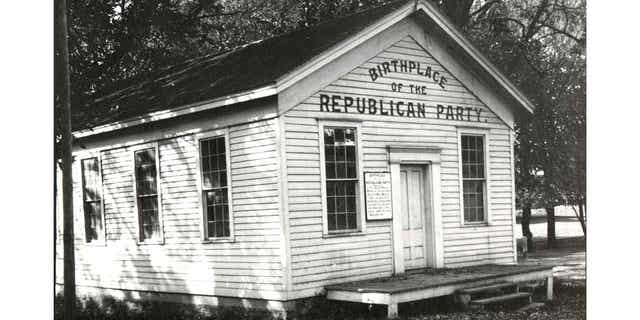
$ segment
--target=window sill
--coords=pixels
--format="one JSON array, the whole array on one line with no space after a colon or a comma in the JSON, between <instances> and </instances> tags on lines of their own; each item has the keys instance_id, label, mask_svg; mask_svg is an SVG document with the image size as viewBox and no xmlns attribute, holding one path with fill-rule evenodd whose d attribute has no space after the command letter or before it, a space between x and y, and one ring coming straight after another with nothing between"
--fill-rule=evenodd
<instances>
[{"instance_id":1,"label":"window sill","mask_svg":"<svg viewBox=\"0 0 640 320\"><path fill-rule=\"evenodd\" d=\"M337 232L333 233L323 234L322 238L337 238L342 237L359 236L363 236L367 233L365 233L361 231L349 231L345 232Z\"/></svg>"},{"instance_id":2,"label":"window sill","mask_svg":"<svg viewBox=\"0 0 640 320\"><path fill-rule=\"evenodd\" d=\"M487 227L491 225L488 222L484 221L482 222L464 222L461 226L462 228L466 228L483 227Z\"/></svg>"},{"instance_id":3,"label":"window sill","mask_svg":"<svg viewBox=\"0 0 640 320\"><path fill-rule=\"evenodd\" d=\"M91 242L85 242L85 246L94 247L105 247L106 245L106 241L93 241Z\"/></svg>"},{"instance_id":4,"label":"window sill","mask_svg":"<svg viewBox=\"0 0 640 320\"><path fill-rule=\"evenodd\" d=\"M218 239L205 239L201 240L201 243L204 244L226 243L235 243L235 238L222 238Z\"/></svg>"},{"instance_id":5,"label":"window sill","mask_svg":"<svg viewBox=\"0 0 640 320\"><path fill-rule=\"evenodd\" d=\"M160 240L151 240L141 241L137 241L137 245L141 246L152 245L164 245L164 240L162 239L163 240L158 239Z\"/></svg>"}]
</instances>

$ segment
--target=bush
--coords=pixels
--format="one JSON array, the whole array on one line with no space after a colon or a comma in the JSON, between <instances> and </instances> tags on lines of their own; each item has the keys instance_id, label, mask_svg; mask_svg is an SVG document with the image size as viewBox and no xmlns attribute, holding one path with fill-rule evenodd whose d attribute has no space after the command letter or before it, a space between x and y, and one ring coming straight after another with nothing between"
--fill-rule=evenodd
<instances>
[{"instance_id":1,"label":"bush","mask_svg":"<svg viewBox=\"0 0 640 320\"><path fill-rule=\"evenodd\" d=\"M496 319L548 320L555 319L586 319L586 288L582 285L556 282L554 286L554 300L541 308L524 311L519 311L507 306L481 311L464 311L457 307L448 296L409 303L401 304L399 310L402 317L424 320L435 319L445 320ZM183 320L189 319L202 320L247 320L278 319L282 317L267 310L259 310L234 307L215 307L176 303L149 301L126 302L106 296L99 301L89 298L77 300L76 319L80 320L89 319L127 319L136 320L140 319ZM289 312L289 319L301 320L376 319L386 319L386 306L334 301L330 301L321 296L297 301L294 311ZM55 298L55 320L63 320L63 296L58 294ZM546 291L542 290L535 293L537 299L544 299Z\"/></svg>"},{"instance_id":2,"label":"bush","mask_svg":"<svg viewBox=\"0 0 640 320\"><path fill-rule=\"evenodd\" d=\"M246 320L279 319L280 315L271 312L267 310L260 310L248 309L237 307L219 307L201 306L189 304L153 301L134 301L128 302L115 299L111 297L105 297L98 301L93 298L76 299L76 320L93 319L105 320L110 319L146 320L150 319L171 320ZM63 314L64 307L63 302L63 296L59 293L55 298L54 309L54 319L59 320L64 319Z\"/></svg>"}]
</instances>

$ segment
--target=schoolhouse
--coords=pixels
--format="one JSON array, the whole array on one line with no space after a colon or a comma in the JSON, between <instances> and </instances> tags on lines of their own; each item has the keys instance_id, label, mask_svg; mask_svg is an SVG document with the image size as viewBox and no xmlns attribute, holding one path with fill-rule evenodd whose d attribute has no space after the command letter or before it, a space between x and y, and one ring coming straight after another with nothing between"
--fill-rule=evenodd
<instances>
[{"instance_id":1,"label":"schoolhouse","mask_svg":"<svg viewBox=\"0 0 640 320\"><path fill-rule=\"evenodd\" d=\"M293 301L322 294L328 285L403 274L414 269L517 263L514 185L514 120L533 111L534 105L428 0L396 2L250 44L231 51L200 57L160 70L156 76L96 100L86 108L101 111L90 121L74 122L74 192L77 291L82 292L187 301L214 304L237 304L278 309ZM62 227L58 225L56 283L62 284Z\"/></svg>"}]
</instances>

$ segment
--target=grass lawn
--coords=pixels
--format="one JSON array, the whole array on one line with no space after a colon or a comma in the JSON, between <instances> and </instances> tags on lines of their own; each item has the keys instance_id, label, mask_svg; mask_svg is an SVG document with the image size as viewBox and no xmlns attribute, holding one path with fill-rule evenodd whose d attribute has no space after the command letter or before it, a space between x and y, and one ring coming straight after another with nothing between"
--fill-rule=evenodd
<instances>
[{"instance_id":1,"label":"grass lawn","mask_svg":"<svg viewBox=\"0 0 640 320\"><path fill-rule=\"evenodd\" d=\"M554 266L554 300L538 308L520 311L521 303L500 305L480 311L463 311L452 301L451 297L444 297L411 303L400 304L399 311L402 319L423 320L519 319L536 320L556 319L563 320L586 319L586 294L585 253L584 249L561 248L552 250L539 250L518 263L548 264ZM249 320L281 318L279 314L274 314L268 311L252 310L237 308L217 308L162 302L125 302L107 298L99 303L93 299L78 300L77 319L214 319L218 320L227 319ZM301 301L296 307L296 311L290 313L288 319L309 320L324 319L386 319L386 307L344 302L328 301L322 297L318 297ZM55 298L55 319L62 319L63 299L60 295ZM535 293L535 301L544 301L545 293L543 287Z\"/></svg>"},{"instance_id":2,"label":"grass lawn","mask_svg":"<svg viewBox=\"0 0 640 320\"><path fill-rule=\"evenodd\" d=\"M448 297L400 305L401 319L429 320L514 319L541 320L586 319L586 290L584 285L564 281L555 286L555 300L539 308L522 311L517 310L523 304L507 305L502 305L478 311L461 311ZM77 320L88 319L223 319L249 319L253 320L262 319L276 319L280 317L267 311L253 311L236 308L222 308L218 309L169 303L146 302L138 303L128 303L107 299L100 305L94 300L84 300L76 315ZM385 319L386 313L385 307L351 303L331 302L319 298L306 301L299 305L298 312L290 315L288 319L337 319ZM56 296L55 319L62 319L62 297ZM538 300L544 298L544 291L536 294Z\"/></svg>"}]
</instances>

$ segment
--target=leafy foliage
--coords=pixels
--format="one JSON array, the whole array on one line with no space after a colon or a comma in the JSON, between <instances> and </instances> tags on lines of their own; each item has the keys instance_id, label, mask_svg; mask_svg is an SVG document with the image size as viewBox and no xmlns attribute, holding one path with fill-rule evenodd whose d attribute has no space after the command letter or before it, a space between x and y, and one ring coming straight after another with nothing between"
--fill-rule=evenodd
<instances>
[{"instance_id":1,"label":"leafy foliage","mask_svg":"<svg viewBox=\"0 0 640 320\"><path fill-rule=\"evenodd\" d=\"M524 91L537 106L534 117L523 117L517 124L516 156L518 205L547 206L585 203L586 86L586 5L584 0L433 0L506 75ZM158 0L69 0L69 38L71 77L71 98L73 109L89 115L94 111L86 107L88 101L149 77L164 66L201 55L228 50L247 43L325 21L331 18L388 2L381 0L331 0L313 1L305 0Z\"/></svg>"},{"instance_id":2,"label":"leafy foliage","mask_svg":"<svg viewBox=\"0 0 640 320\"><path fill-rule=\"evenodd\" d=\"M537 106L534 116L519 119L516 130L517 135L515 152L517 196L519 206L550 207L562 204L577 205L584 204L586 184L585 159L586 97L586 37L585 2L580 0L521 0L515 1L478 1L470 11L471 17L465 29L476 45L518 85Z\"/></svg>"}]
</instances>

